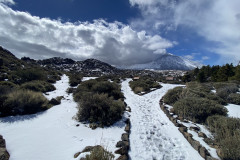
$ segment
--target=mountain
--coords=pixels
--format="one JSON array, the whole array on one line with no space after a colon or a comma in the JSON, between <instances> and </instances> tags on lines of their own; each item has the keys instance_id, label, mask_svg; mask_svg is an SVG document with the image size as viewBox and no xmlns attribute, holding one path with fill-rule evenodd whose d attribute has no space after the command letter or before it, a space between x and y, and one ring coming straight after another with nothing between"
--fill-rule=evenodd
<instances>
[{"instance_id":1,"label":"mountain","mask_svg":"<svg viewBox=\"0 0 240 160\"><path fill-rule=\"evenodd\" d=\"M75 61L71 59L67 58L54 57L54 58L47 59L35 61L37 63L44 67L49 68L49 67L52 68L59 70L67 71L88 72L100 72L103 74L109 74L114 73L120 69L118 69L104 62L94 59L89 59L82 61ZM29 59L28 61L30 61Z\"/></svg>"},{"instance_id":2,"label":"mountain","mask_svg":"<svg viewBox=\"0 0 240 160\"><path fill-rule=\"evenodd\" d=\"M137 64L125 66L121 66L120 68L131 69L146 69L163 70L191 70L198 67L202 67L203 65L197 62L192 61L179 56L178 56L171 54L167 53L169 54L165 54L161 55L155 60L151 62L143 64Z\"/></svg>"}]
</instances>

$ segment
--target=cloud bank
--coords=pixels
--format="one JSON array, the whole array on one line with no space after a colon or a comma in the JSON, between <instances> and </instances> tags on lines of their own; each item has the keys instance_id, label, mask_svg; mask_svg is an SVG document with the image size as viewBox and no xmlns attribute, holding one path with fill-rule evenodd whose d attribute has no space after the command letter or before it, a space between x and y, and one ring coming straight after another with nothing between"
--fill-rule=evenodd
<instances>
[{"instance_id":1,"label":"cloud bank","mask_svg":"<svg viewBox=\"0 0 240 160\"><path fill-rule=\"evenodd\" d=\"M96 58L115 65L146 63L152 60L156 55L165 53L167 48L171 47L175 44L157 35L150 36L144 31L135 31L128 25L123 24L119 22L109 23L101 19L91 22L78 22L72 23L68 22L64 23L59 20L55 20L37 17L25 12L15 11L5 4L14 4L14 1L10 0L0 0L0 15L1 19L0 24L0 45L8 49L18 56L18 57L27 56L37 59L47 58L56 56L65 57L69 57L77 60L89 58Z\"/></svg>"},{"instance_id":2,"label":"cloud bank","mask_svg":"<svg viewBox=\"0 0 240 160\"><path fill-rule=\"evenodd\" d=\"M137 6L141 9L142 13L142 18L139 18L132 21L131 25L133 28L155 30L155 32L160 32L176 31L179 26L186 28L186 33L189 27L194 30L197 34L203 37L207 40L213 42L217 44L207 49L220 55L221 55L222 61L229 61L240 60L240 0L230 0L232 1L220 0L213 1L205 0L147 0L149 1L141 0L128 0L132 6Z\"/></svg>"}]
</instances>

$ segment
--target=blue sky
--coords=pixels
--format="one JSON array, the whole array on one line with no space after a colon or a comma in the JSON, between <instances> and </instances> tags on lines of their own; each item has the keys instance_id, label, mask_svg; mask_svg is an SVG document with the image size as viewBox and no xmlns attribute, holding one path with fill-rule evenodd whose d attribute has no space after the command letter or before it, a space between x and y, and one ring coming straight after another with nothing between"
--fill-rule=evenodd
<instances>
[{"instance_id":1,"label":"blue sky","mask_svg":"<svg viewBox=\"0 0 240 160\"><path fill-rule=\"evenodd\" d=\"M72 58L76 60L80 60L88 58L96 58L115 65L145 63L157 58L159 54L170 53L203 63L212 65L228 63L237 63L240 59L240 0L234 0L230 1L222 0L215 1L203 0L198 2L193 0L186 0L182 1L176 0L83 0L43 0L39 1L27 0L0 0L0 16L3 17L0 23L0 45L10 50L19 57L28 56L37 59L47 58L55 56L66 57Z\"/></svg>"}]
</instances>

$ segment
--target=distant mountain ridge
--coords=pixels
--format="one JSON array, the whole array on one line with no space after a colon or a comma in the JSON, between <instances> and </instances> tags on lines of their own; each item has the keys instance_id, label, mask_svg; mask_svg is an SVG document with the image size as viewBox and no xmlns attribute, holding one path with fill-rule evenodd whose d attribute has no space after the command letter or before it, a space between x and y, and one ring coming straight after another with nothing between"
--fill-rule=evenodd
<instances>
[{"instance_id":1,"label":"distant mountain ridge","mask_svg":"<svg viewBox=\"0 0 240 160\"><path fill-rule=\"evenodd\" d=\"M165 54L161 55L155 60L151 62L143 64L136 64L132 65L120 66L120 68L131 69L140 69L138 70L145 69L164 70L191 70L198 67L201 68L203 65L197 62L189 60L185 58L171 54L167 53L169 54Z\"/></svg>"}]
</instances>

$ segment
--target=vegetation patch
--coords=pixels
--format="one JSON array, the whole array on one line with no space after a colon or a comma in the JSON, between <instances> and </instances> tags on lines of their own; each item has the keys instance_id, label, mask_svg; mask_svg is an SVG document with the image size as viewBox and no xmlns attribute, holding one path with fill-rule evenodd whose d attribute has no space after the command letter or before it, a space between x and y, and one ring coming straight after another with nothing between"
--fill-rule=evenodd
<instances>
[{"instance_id":1,"label":"vegetation patch","mask_svg":"<svg viewBox=\"0 0 240 160\"><path fill-rule=\"evenodd\" d=\"M114 155L110 152L109 152L102 147L100 146L98 147L94 147L92 151L91 151L89 155L86 156L86 160L114 160Z\"/></svg>"},{"instance_id":2,"label":"vegetation patch","mask_svg":"<svg viewBox=\"0 0 240 160\"><path fill-rule=\"evenodd\" d=\"M120 86L114 82L104 81L101 79L93 79L95 80L90 80L82 82L74 93L74 100L79 103L78 108L77 119L80 121L87 121L87 122L99 124L101 126L108 126L114 123L120 119L121 119L123 113L125 109L125 106L123 100L124 97L120 89Z\"/></svg>"},{"instance_id":3,"label":"vegetation patch","mask_svg":"<svg viewBox=\"0 0 240 160\"><path fill-rule=\"evenodd\" d=\"M67 74L69 78L69 83L71 87L74 87L78 85L82 82L83 75L79 73L71 72L67 73Z\"/></svg>"},{"instance_id":4,"label":"vegetation patch","mask_svg":"<svg viewBox=\"0 0 240 160\"><path fill-rule=\"evenodd\" d=\"M138 94L144 92L149 92L152 90L150 89L155 89L163 87L157 82L153 79L148 77L141 77L141 78L129 82L131 88L135 94Z\"/></svg>"},{"instance_id":5,"label":"vegetation patch","mask_svg":"<svg viewBox=\"0 0 240 160\"><path fill-rule=\"evenodd\" d=\"M168 92L163 96L164 102L170 105L172 105L176 102L181 98L181 94L183 90L183 88L181 87L176 87L176 88L168 90Z\"/></svg>"},{"instance_id":6,"label":"vegetation patch","mask_svg":"<svg viewBox=\"0 0 240 160\"><path fill-rule=\"evenodd\" d=\"M27 82L21 85L22 90L23 89L26 89L38 92L43 92L43 93L52 91L56 89L53 85L45 81L42 81L37 80L33 81Z\"/></svg>"},{"instance_id":7,"label":"vegetation patch","mask_svg":"<svg viewBox=\"0 0 240 160\"><path fill-rule=\"evenodd\" d=\"M219 104L214 101L205 98L201 98L190 97L186 98L185 98L178 101L173 105L174 109L174 112L179 116L192 121L195 122L203 123L209 117L207 116L216 115L222 115L226 116L227 114L227 110L223 106Z\"/></svg>"},{"instance_id":8,"label":"vegetation patch","mask_svg":"<svg viewBox=\"0 0 240 160\"><path fill-rule=\"evenodd\" d=\"M49 108L48 101L40 92L36 92L28 90L14 90L6 95L5 98L5 99L0 109L1 115L1 116L20 115L28 114L32 114L45 110Z\"/></svg>"},{"instance_id":9,"label":"vegetation patch","mask_svg":"<svg viewBox=\"0 0 240 160\"><path fill-rule=\"evenodd\" d=\"M214 115L216 116L212 116L208 117L207 122L208 125L211 132L213 132L215 135L215 140L220 147L220 155L222 159L227 160L236 160L240 159L240 151L239 153L240 147L240 119L234 118L232 118L221 116Z\"/></svg>"}]
</instances>

